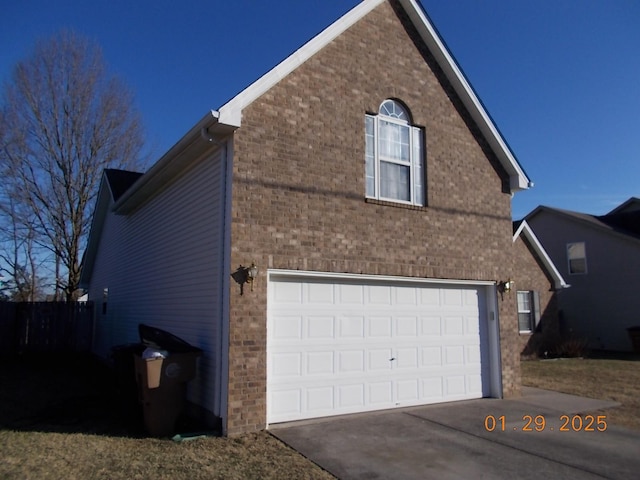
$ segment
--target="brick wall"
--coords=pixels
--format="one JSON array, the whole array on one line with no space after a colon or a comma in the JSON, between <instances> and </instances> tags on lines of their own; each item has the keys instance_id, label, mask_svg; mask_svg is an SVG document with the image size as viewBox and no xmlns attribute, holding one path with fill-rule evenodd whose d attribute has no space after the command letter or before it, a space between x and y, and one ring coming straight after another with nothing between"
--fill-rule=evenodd
<instances>
[{"instance_id":1,"label":"brick wall","mask_svg":"<svg viewBox=\"0 0 640 480\"><path fill-rule=\"evenodd\" d=\"M429 53L424 50L411 26L397 15L395 6L384 3L244 110L241 128L235 133L232 200L231 269L254 262L262 269L251 293L247 288L241 297L239 287L232 283L230 308L228 435L264 428L266 417L266 269L271 268L471 280L498 280L510 277L511 233L510 195L504 193L504 184L509 181ZM388 98L398 98L409 107L414 123L425 128L427 160L427 208L406 208L364 200L364 112L377 112L381 102ZM517 330L513 323L515 308L512 302L500 302L504 394L516 394L519 390L519 356Z\"/></svg>"},{"instance_id":2,"label":"brick wall","mask_svg":"<svg viewBox=\"0 0 640 480\"><path fill-rule=\"evenodd\" d=\"M547 275L539 259L526 240L518 238L514 244L514 269L515 289L510 295L510 301L515 304L517 309L517 300L515 291L519 290L526 291L537 291L540 297L541 319L535 332L531 334L518 334L518 342L520 353L523 358L540 356L544 356L545 351L552 353L559 344L561 339L558 312L556 293L553 289L554 285L552 280ZM514 321L517 329L517 316Z\"/></svg>"}]
</instances>

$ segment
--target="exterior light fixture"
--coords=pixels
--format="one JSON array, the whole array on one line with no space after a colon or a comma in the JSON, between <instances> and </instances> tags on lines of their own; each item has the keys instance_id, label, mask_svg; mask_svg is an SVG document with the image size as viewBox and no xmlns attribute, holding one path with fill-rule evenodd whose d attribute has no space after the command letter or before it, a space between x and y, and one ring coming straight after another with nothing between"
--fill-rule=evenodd
<instances>
[{"instance_id":1,"label":"exterior light fixture","mask_svg":"<svg viewBox=\"0 0 640 480\"><path fill-rule=\"evenodd\" d=\"M253 283L256 278L257 278L258 272L258 268L253 261L250 266L246 268L247 278L247 282L251 284L251 291L253 291Z\"/></svg>"},{"instance_id":2,"label":"exterior light fixture","mask_svg":"<svg viewBox=\"0 0 640 480\"><path fill-rule=\"evenodd\" d=\"M246 267L241 264L231 275L234 280L240 285L240 295L243 295L244 291L244 284L248 282L251 286L251 291L253 291L253 282L257 277L259 269L253 261L250 266Z\"/></svg>"},{"instance_id":3,"label":"exterior light fixture","mask_svg":"<svg viewBox=\"0 0 640 480\"><path fill-rule=\"evenodd\" d=\"M508 293L514 288L515 284L514 280L509 279L506 281L501 281L497 283L497 289L500 293L501 294L501 298L503 298L504 293Z\"/></svg>"}]
</instances>

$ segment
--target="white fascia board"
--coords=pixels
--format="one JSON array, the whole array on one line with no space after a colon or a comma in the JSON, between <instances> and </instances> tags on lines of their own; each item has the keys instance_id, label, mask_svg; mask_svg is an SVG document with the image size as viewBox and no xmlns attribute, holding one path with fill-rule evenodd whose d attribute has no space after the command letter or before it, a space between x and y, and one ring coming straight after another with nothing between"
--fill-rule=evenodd
<instances>
[{"instance_id":1,"label":"white fascia board","mask_svg":"<svg viewBox=\"0 0 640 480\"><path fill-rule=\"evenodd\" d=\"M333 280L344 280L351 281L409 283L451 285L495 286L495 281L472 280L452 279L445 279L414 277L362 274L311 271L278 269L268 269L267 274L269 279L280 277L294 277Z\"/></svg>"},{"instance_id":2,"label":"white fascia board","mask_svg":"<svg viewBox=\"0 0 640 480\"><path fill-rule=\"evenodd\" d=\"M375 8L386 0L364 0L359 4L304 45L224 105L219 108L220 115L219 122L236 127L241 127L242 110L288 75L341 34Z\"/></svg>"},{"instance_id":3,"label":"white fascia board","mask_svg":"<svg viewBox=\"0 0 640 480\"><path fill-rule=\"evenodd\" d=\"M213 136L224 137L234 130L224 125L219 125L219 112L211 110L197 123L142 176L118 199L113 208L117 214L128 214L150 195L157 191L160 185L171 180L177 172L183 168L183 164L195 159L194 157L184 154L198 142L206 145L207 139L203 139L203 133L211 137L211 146L215 146Z\"/></svg>"},{"instance_id":4,"label":"white fascia board","mask_svg":"<svg viewBox=\"0 0 640 480\"><path fill-rule=\"evenodd\" d=\"M457 92L510 177L510 190L516 191L530 188L533 184L528 178L470 85L418 2L414 0L399 0L402 6ZM219 122L237 128L241 126L242 110L297 68L354 24L386 0L364 0L283 61L220 108Z\"/></svg>"},{"instance_id":5,"label":"white fascia board","mask_svg":"<svg viewBox=\"0 0 640 480\"><path fill-rule=\"evenodd\" d=\"M562 289L571 287L565 281L553 262L527 222L523 220L513 236L513 242L515 242L522 233L526 237L540 258L542 262L554 280L555 289Z\"/></svg>"},{"instance_id":6,"label":"white fascia board","mask_svg":"<svg viewBox=\"0 0 640 480\"><path fill-rule=\"evenodd\" d=\"M400 0L400 2L411 19L420 34L453 86L510 177L510 187L512 191L527 189L533 185L516 159L514 155L458 65L427 16L416 0Z\"/></svg>"}]
</instances>

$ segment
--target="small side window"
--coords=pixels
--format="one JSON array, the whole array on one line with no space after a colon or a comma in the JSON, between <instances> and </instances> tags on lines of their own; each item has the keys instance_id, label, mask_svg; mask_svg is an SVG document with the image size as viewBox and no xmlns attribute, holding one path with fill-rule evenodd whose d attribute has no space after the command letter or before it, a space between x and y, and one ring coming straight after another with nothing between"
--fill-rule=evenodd
<instances>
[{"instance_id":1,"label":"small side window","mask_svg":"<svg viewBox=\"0 0 640 480\"><path fill-rule=\"evenodd\" d=\"M587 263L585 242L567 243L567 253L569 274L587 274Z\"/></svg>"},{"instance_id":2,"label":"small side window","mask_svg":"<svg viewBox=\"0 0 640 480\"><path fill-rule=\"evenodd\" d=\"M519 333L530 333L534 332L540 320L540 305L538 292L532 291L518 291L517 294L518 320Z\"/></svg>"},{"instance_id":3,"label":"small side window","mask_svg":"<svg viewBox=\"0 0 640 480\"><path fill-rule=\"evenodd\" d=\"M102 313L103 315L107 313L107 306L109 289L108 288L104 288L103 290L102 309Z\"/></svg>"}]
</instances>

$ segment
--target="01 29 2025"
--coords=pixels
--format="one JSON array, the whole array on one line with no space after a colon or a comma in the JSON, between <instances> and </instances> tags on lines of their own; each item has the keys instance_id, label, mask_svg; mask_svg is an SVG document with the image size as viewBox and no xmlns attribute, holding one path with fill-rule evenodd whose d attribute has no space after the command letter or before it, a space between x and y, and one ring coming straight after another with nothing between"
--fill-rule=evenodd
<instances>
[{"instance_id":1,"label":"01 29 2025","mask_svg":"<svg viewBox=\"0 0 640 480\"><path fill-rule=\"evenodd\" d=\"M522 416L521 420L513 427L507 427L507 419L505 415L496 416L492 415L487 415L484 419L484 424L485 430L489 432L498 431L505 431L510 428L515 431L532 432L552 431L569 432L603 432L607 430L607 422L606 415L560 415L558 419L561 426L557 427L549 425L545 415L529 415L527 414Z\"/></svg>"}]
</instances>

